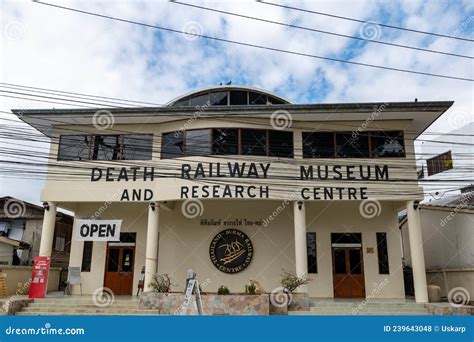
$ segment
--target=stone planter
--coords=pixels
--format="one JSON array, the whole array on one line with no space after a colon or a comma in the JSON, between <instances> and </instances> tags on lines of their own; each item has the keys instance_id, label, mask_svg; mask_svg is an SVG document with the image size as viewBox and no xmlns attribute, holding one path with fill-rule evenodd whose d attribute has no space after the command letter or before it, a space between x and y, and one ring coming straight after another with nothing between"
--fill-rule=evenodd
<instances>
[{"instance_id":1,"label":"stone planter","mask_svg":"<svg viewBox=\"0 0 474 342\"><path fill-rule=\"evenodd\" d=\"M309 311L309 295L306 293L293 293L292 295L292 299L288 306L288 311Z\"/></svg>"},{"instance_id":2,"label":"stone planter","mask_svg":"<svg viewBox=\"0 0 474 342\"><path fill-rule=\"evenodd\" d=\"M233 295L201 294L204 315L269 315L270 310L269 299L269 295ZM140 295L139 300L139 308L144 309L157 310L164 315L179 315L185 297L183 293L163 293L145 292ZM187 315L197 315L197 311L195 307L195 300L194 297L187 309Z\"/></svg>"},{"instance_id":3,"label":"stone planter","mask_svg":"<svg viewBox=\"0 0 474 342\"><path fill-rule=\"evenodd\" d=\"M274 293L270 295L270 315L287 315L289 311L309 311L309 295L305 293L293 293L289 294L283 293Z\"/></svg>"}]
</instances>

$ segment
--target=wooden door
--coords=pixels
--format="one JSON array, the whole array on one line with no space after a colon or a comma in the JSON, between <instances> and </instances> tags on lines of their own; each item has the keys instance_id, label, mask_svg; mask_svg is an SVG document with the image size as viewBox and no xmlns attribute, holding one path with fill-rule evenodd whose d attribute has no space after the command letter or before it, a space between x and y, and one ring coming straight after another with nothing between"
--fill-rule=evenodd
<instances>
[{"instance_id":1,"label":"wooden door","mask_svg":"<svg viewBox=\"0 0 474 342\"><path fill-rule=\"evenodd\" d=\"M116 244L112 246L108 246L107 251L104 285L104 286L111 289L115 295L131 295L133 288L133 280L134 262L135 246L118 246Z\"/></svg>"},{"instance_id":2,"label":"wooden door","mask_svg":"<svg viewBox=\"0 0 474 342\"><path fill-rule=\"evenodd\" d=\"M362 247L346 247L332 246L333 266L333 275L334 297L345 298L365 298L365 284L363 262Z\"/></svg>"}]
</instances>

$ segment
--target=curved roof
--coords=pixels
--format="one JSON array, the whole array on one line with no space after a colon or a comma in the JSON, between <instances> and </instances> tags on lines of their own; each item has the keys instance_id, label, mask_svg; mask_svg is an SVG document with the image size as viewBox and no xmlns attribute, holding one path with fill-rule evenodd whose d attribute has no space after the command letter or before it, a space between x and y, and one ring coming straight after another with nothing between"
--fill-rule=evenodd
<instances>
[{"instance_id":1,"label":"curved roof","mask_svg":"<svg viewBox=\"0 0 474 342\"><path fill-rule=\"evenodd\" d=\"M169 107L205 105L209 100L209 105L216 106L224 106L228 105L232 106L237 105L260 105L283 104L290 104L290 101L280 96L268 91L252 87L237 86L231 85L226 85L222 86L218 86L202 88L185 94L178 97L164 105Z\"/></svg>"}]
</instances>

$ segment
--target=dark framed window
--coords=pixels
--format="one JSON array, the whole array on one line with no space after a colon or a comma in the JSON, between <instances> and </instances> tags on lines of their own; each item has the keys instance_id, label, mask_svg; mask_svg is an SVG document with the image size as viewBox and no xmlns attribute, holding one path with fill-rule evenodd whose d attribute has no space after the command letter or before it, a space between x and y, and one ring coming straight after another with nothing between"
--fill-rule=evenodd
<instances>
[{"instance_id":1,"label":"dark framed window","mask_svg":"<svg viewBox=\"0 0 474 342\"><path fill-rule=\"evenodd\" d=\"M389 265L388 252L387 233L383 232L378 232L377 234L376 232L377 246L378 260L379 274L389 274Z\"/></svg>"},{"instance_id":2,"label":"dark framed window","mask_svg":"<svg viewBox=\"0 0 474 342\"><path fill-rule=\"evenodd\" d=\"M367 158L370 156L369 145L369 137L368 133L360 132L336 132L336 156L343 158Z\"/></svg>"},{"instance_id":3,"label":"dark framed window","mask_svg":"<svg viewBox=\"0 0 474 342\"><path fill-rule=\"evenodd\" d=\"M210 95L210 105L215 106L224 106L228 105L228 92L211 92Z\"/></svg>"},{"instance_id":4,"label":"dark framed window","mask_svg":"<svg viewBox=\"0 0 474 342\"><path fill-rule=\"evenodd\" d=\"M210 98L209 93L206 93L196 96L190 98L190 106L194 107L196 106L200 106L198 107L209 105L210 101Z\"/></svg>"},{"instance_id":5,"label":"dark framed window","mask_svg":"<svg viewBox=\"0 0 474 342\"><path fill-rule=\"evenodd\" d=\"M91 144L92 137L87 135L61 135L59 141L58 160L87 160L89 159Z\"/></svg>"},{"instance_id":6,"label":"dark framed window","mask_svg":"<svg viewBox=\"0 0 474 342\"><path fill-rule=\"evenodd\" d=\"M334 143L334 133L330 132L303 132L302 139L303 137L303 158L331 158L335 156Z\"/></svg>"},{"instance_id":7,"label":"dark framed window","mask_svg":"<svg viewBox=\"0 0 474 342\"><path fill-rule=\"evenodd\" d=\"M207 155L211 154L211 150L212 130L210 129L202 129L200 130L189 130L185 132L185 144L184 151L185 155L190 156L198 156Z\"/></svg>"},{"instance_id":8,"label":"dark framed window","mask_svg":"<svg viewBox=\"0 0 474 342\"><path fill-rule=\"evenodd\" d=\"M243 155L248 155L267 156L267 131L259 129L241 129L241 150Z\"/></svg>"},{"instance_id":9,"label":"dark framed window","mask_svg":"<svg viewBox=\"0 0 474 342\"><path fill-rule=\"evenodd\" d=\"M247 105L248 103L248 92L246 91L231 91L230 94L230 105Z\"/></svg>"},{"instance_id":10,"label":"dark framed window","mask_svg":"<svg viewBox=\"0 0 474 342\"><path fill-rule=\"evenodd\" d=\"M452 158L451 151L449 151L429 159L427 159L427 168L428 176L443 172L448 170L453 169L453 162Z\"/></svg>"},{"instance_id":11,"label":"dark framed window","mask_svg":"<svg viewBox=\"0 0 474 342\"><path fill-rule=\"evenodd\" d=\"M184 131L177 131L175 132L165 133L162 135L161 156L162 159L166 159L182 157L184 156Z\"/></svg>"},{"instance_id":12,"label":"dark framed window","mask_svg":"<svg viewBox=\"0 0 474 342\"><path fill-rule=\"evenodd\" d=\"M124 135L64 135L60 136L58 156L58 160L142 160L149 160L152 158L153 138L153 134L128 134Z\"/></svg>"},{"instance_id":13,"label":"dark framed window","mask_svg":"<svg viewBox=\"0 0 474 342\"><path fill-rule=\"evenodd\" d=\"M235 128L218 128L213 130L213 143L212 150L213 154L218 155L235 155L239 154L239 130Z\"/></svg>"},{"instance_id":14,"label":"dark framed window","mask_svg":"<svg viewBox=\"0 0 474 342\"><path fill-rule=\"evenodd\" d=\"M272 157L276 157L293 158L293 133L286 131L271 130L268 132L269 136L269 141L268 145L269 147L269 151L268 155Z\"/></svg>"},{"instance_id":15,"label":"dark framed window","mask_svg":"<svg viewBox=\"0 0 474 342\"><path fill-rule=\"evenodd\" d=\"M308 273L317 273L317 252L316 233L314 232L308 232L307 234L306 232L307 251L307 255Z\"/></svg>"},{"instance_id":16,"label":"dark framed window","mask_svg":"<svg viewBox=\"0 0 474 342\"><path fill-rule=\"evenodd\" d=\"M84 241L83 250L82 261L81 268L81 272L90 272L91 270L91 266L93 247L93 241Z\"/></svg>"},{"instance_id":17,"label":"dark framed window","mask_svg":"<svg viewBox=\"0 0 474 342\"><path fill-rule=\"evenodd\" d=\"M253 92L249 92L249 105L266 105L267 103L267 95L261 93Z\"/></svg>"},{"instance_id":18,"label":"dark framed window","mask_svg":"<svg viewBox=\"0 0 474 342\"><path fill-rule=\"evenodd\" d=\"M404 135L402 131L376 131L370 132L371 146L371 153L373 158L396 157L405 157L405 150Z\"/></svg>"},{"instance_id":19,"label":"dark framed window","mask_svg":"<svg viewBox=\"0 0 474 342\"><path fill-rule=\"evenodd\" d=\"M153 134L141 134L133 135L124 135L123 138L122 156L122 160L152 160L153 138Z\"/></svg>"}]
</instances>

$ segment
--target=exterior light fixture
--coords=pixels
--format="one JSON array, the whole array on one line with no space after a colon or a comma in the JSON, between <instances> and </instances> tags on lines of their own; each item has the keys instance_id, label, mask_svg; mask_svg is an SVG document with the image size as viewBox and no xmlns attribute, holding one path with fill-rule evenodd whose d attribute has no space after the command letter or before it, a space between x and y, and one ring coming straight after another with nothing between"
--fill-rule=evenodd
<instances>
[{"instance_id":1,"label":"exterior light fixture","mask_svg":"<svg viewBox=\"0 0 474 342\"><path fill-rule=\"evenodd\" d=\"M50 207L48 203L49 202L43 202L43 206L46 211L49 211Z\"/></svg>"},{"instance_id":2,"label":"exterior light fixture","mask_svg":"<svg viewBox=\"0 0 474 342\"><path fill-rule=\"evenodd\" d=\"M156 207L156 203L154 202L150 202L149 205L153 212L154 210L155 212Z\"/></svg>"}]
</instances>

